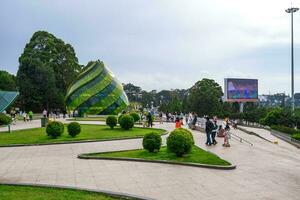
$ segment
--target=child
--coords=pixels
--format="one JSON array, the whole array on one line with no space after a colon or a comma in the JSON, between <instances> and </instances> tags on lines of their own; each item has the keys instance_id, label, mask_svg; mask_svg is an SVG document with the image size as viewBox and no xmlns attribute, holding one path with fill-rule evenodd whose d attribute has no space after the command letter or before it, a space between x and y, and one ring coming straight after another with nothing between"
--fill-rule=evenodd
<instances>
[{"instance_id":1,"label":"child","mask_svg":"<svg viewBox=\"0 0 300 200\"><path fill-rule=\"evenodd\" d=\"M175 123L175 128L181 128L181 120L178 119L180 118L176 118Z\"/></svg>"},{"instance_id":2,"label":"child","mask_svg":"<svg viewBox=\"0 0 300 200\"><path fill-rule=\"evenodd\" d=\"M231 138L230 133L230 128L228 124L226 124L225 129L224 143L223 146L226 147L230 147L229 139Z\"/></svg>"}]
</instances>

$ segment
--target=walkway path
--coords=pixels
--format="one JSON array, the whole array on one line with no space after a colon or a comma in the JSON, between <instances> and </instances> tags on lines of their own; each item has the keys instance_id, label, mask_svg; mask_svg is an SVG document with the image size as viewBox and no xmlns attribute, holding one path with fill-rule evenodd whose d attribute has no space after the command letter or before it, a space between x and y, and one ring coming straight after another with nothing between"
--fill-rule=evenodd
<instances>
[{"instance_id":1,"label":"walkway path","mask_svg":"<svg viewBox=\"0 0 300 200\"><path fill-rule=\"evenodd\" d=\"M232 148L225 148L221 146L222 141L219 137L217 146L209 147L204 146L205 134L198 132L193 132L196 140L196 144L224 158L237 165L237 169L226 171L173 165L101 160L83 160L77 159L77 155L82 153L132 149L141 147L141 139L101 142L58 145L23 147L0 148L0 182L51 184L69 186L73 186L134 194L157 199L176 199L180 200L199 199L205 199L209 200L216 199L229 200L278 199L299 199L300 193L300 150L288 145L275 145L259 138L234 129L234 133L252 142L254 147L235 141L231 141ZM174 124L165 124L159 127L169 130L173 129ZM256 131L261 132L258 128Z\"/></svg>"},{"instance_id":2,"label":"walkway path","mask_svg":"<svg viewBox=\"0 0 300 200\"><path fill-rule=\"evenodd\" d=\"M17 121L16 124L11 125L11 129L12 131L15 130L25 129L34 128L41 127L41 121L39 120L35 120L27 122L21 121ZM2 126L4 127L0 127L0 132L8 131L8 127L6 126Z\"/></svg>"}]
</instances>

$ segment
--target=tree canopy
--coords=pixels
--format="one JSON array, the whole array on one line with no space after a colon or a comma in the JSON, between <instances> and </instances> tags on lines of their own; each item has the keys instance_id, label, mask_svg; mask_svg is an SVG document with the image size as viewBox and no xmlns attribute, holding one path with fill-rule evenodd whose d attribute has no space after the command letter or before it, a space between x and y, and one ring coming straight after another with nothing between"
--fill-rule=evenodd
<instances>
[{"instance_id":1,"label":"tree canopy","mask_svg":"<svg viewBox=\"0 0 300 200\"><path fill-rule=\"evenodd\" d=\"M5 71L0 70L0 90L9 91L13 91L17 90L16 81L16 77L13 75Z\"/></svg>"},{"instance_id":2,"label":"tree canopy","mask_svg":"<svg viewBox=\"0 0 300 200\"><path fill-rule=\"evenodd\" d=\"M223 94L221 86L213 80L204 78L200 81L196 82L195 85L190 88L188 97L187 101L188 105L187 105L189 110L192 111L196 112L199 116L208 115L219 115L222 110L222 108L221 99Z\"/></svg>"},{"instance_id":3,"label":"tree canopy","mask_svg":"<svg viewBox=\"0 0 300 200\"><path fill-rule=\"evenodd\" d=\"M78 63L77 57L73 48L70 44L66 44L63 40L57 38L53 35L45 31L36 31L33 35L29 43L27 43L23 52L19 59L19 69L17 73L17 83L19 87L20 94L22 101L23 109L28 109L36 111L40 111L44 108L50 109L53 108L64 108L64 97L68 87L78 74L82 67Z\"/></svg>"}]
</instances>

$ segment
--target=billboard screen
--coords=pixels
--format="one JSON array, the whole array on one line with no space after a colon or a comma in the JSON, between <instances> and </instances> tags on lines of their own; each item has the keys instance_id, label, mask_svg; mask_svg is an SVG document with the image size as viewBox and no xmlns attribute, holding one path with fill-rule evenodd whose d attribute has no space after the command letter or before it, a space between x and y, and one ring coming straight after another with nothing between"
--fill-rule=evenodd
<instances>
[{"instance_id":1,"label":"billboard screen","mask_svg":"<svg viewBox=\"0 0 300 200\"><path fill-rule=\"evenodd\" d=\"M256 79L243 79L227 78L229 79L225 79L225 97L226 101L237 102L250 102L257 101L258 97L258 80Z\"/></svg>"}]
</instances>

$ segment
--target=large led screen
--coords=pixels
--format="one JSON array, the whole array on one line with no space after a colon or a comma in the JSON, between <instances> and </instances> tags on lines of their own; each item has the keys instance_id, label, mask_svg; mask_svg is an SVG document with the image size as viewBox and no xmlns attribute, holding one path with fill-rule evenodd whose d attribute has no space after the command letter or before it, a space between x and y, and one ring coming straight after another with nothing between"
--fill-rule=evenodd
<instances>
[{"instance_id":1,"label":"large led screen","mask_svg":"<svg viewBox=\"0 0 300 200\"><path fill-rule=\"evenodd\" d=\"M256 79L239 79L227 78L229 79L225 79L225 99L228 101L238 101L236 102L243 101L245 102L250 101L257 101L258 97L258 80Z\"/></svg>"}]
</instances>

